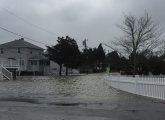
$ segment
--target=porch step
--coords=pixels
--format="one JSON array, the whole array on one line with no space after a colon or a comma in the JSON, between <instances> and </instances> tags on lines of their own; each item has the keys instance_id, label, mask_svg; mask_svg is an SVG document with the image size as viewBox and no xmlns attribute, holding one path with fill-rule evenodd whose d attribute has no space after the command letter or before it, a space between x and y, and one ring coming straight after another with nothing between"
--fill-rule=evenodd
<instances>
[{"instance_id":1,"label":"porch step","mask_svg":"<svg viewBox=\"0 0 165 120\"><path fill-rule=\"evenodd\" d=\"M12 72L11 72L1 65L0 66L0 71L1 75L0 73L0 79L5 80L3 79L13 80L13 77Z\"/></svg>"}]
</instances>

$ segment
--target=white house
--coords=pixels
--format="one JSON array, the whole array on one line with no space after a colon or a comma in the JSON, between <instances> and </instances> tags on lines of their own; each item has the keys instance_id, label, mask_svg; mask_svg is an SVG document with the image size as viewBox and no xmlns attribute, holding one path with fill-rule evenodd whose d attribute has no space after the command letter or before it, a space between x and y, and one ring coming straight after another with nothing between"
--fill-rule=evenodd
<instances>
[{"instance_id":1,"label":"white house","mask_svg":"<svg viewBox=\"0 0 165 120\"><path fill-rule=\"evenodd\" d=\"M17 71L24 72L31 72L45 74L49 74L52 72L57 72L59 68L58 64L51 62L43 55L44 49L40 47L30 43L26 41L22 38L18 40L16 40L2 44L0 44L0 65L8 69L12 69L13 68L17 69Z\"/></svg>"}]
</instances>

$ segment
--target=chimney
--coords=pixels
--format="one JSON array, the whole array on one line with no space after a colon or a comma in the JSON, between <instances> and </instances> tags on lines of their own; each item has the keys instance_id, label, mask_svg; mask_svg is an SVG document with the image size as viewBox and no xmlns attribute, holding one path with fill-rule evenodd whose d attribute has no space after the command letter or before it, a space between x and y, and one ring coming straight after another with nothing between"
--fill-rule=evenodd
<instances>
[{"instance_id":1,"label":"chimney","mask_svg":"<svg viewBox=\"0 0 165 120\"><path fill-rule=\"evenodd\" d=\"M24 38L22 38L18 40L22 40L23 42Z\"/></svg>"}]
</instances>

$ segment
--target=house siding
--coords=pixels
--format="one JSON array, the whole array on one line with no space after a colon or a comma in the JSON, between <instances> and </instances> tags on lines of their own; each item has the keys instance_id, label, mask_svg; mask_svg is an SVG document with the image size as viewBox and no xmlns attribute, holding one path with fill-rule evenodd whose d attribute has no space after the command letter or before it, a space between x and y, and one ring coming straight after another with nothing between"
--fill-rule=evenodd
<instances>
[{"instance_id":1,"label":"house siding","mask_svg":"<svg viewBox=\"0 0 165 120\"><path fill-rule=\"evenodd\" d=\"M20 66L20 69L18 70L23 71L28 71L30 70L29 65L30 65L29 60L32 56L37 55L41 55L43 51L44 50L40 50L29 48L25 48L17 47L19 48L14 47L16 48L3 48L3 54L0 53L0 61L6 61L12 58L16 61L17 61ZM18 52L18 48L20 51L21 52Z\"/></svg>"},{"instance_id":2,"label":"house siding","mask_svg":"<svg viewBox=\"0 0 165 120\"><path fill-rule=\"evenodd\" d=\"M34 72L40 72L44 74L58 74L60 68L58 64L52 61L50 61L41 54L44 52L44 49L41 48L26 41L23 40L25 39L19 39L21 40L16 40L6 43L0 45L0 65L7 66L7 65L11 67L11 65L13 68L13 64L17 65L17 70L21 72L21 71ZM62 72L63 73L65 72L65 68L63 65ZM37 62L37 64L33 64L32 62ZM51 64L47 64L48 61ZM10 64L12 63L12 65Z\"/></svg>"}]
</instances>

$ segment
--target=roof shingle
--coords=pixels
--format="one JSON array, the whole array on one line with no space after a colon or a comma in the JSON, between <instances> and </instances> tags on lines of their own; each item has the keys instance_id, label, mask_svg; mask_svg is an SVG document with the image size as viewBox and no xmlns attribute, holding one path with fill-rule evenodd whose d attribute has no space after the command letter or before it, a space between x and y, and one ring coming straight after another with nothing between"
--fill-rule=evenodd
<instances>
[{"instance_id":1,"label":"roof shingle","mask_svg":"<svg viewBox=\"0 0 165 120\"><path fill-rule=\"evenodd\" d=\"M42 50L44 49L40 47L26 41L22 38L18 40L16 40L2 44L0 44L0 48L29 48Z\"/></svg>"}]
</instances>

